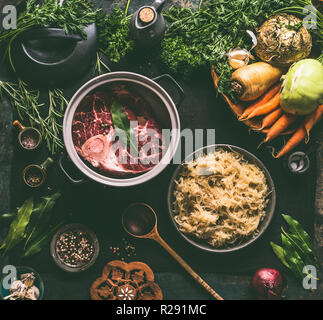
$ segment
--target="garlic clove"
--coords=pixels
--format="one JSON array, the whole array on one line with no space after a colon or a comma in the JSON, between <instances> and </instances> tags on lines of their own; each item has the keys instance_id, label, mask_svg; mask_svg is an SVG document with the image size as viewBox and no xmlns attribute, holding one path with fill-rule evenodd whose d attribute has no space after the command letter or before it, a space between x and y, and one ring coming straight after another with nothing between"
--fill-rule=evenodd
<instances>
[{"instance_id":1,"label":"garlic clove","mask_svg":"<svg viewBox=\"0 0 323 320\"><path fill-rule=\"evenodd\" d=\"M231 59L229 62L230 66L234 69L238 69L245 66L246 64L244 60Z\"/></svg>"},{"instance_id":2,"label":"garlic clove","mask_svg":"<svg viewBox=\"0 0 323 320\"><path fill-rule=\"evenodd\" d=\"M239 48L235 48L237 49L230 49L228 56L230 66L234 69L237 69L245 66L248 65L250 56L250 52L248 50Z\"/></svg>"},{"instance_id":3,"label":"garlic clove","mask_svg":"<svg viewBox=\"0 0 323 320\"><path fill-rule=\"evenodd\" d=\"M37 287L33 286L27 290L25 297L25 299L33 300L37 300L39 296L39 289Z\"/></svg>"},{"instance_id":4,"label":"garlic clove","mask_svg":"<svg viewBox=\"0 0 323 320\"><path fill-rule=\"evenodd\" d=\"M10 290L9 288L10 293L13 293L21 289L24 285L24 283L20 280L16 280L15 282L14 280L10 286Z\"/></svg>"},{"instance_id":5,"label":"garlic clove","mask_svg":"<svg viewBox=\"0 0 323 320\"><path fill-rule=\"evenodd\" d=\"M247 34L251 37L252 41L252 46L250 50L245 49L241 49L240 47L234 49L230 49L229 53L227 54L229 59L229 63L232 68L234 69L238 69L247 65L248 65L250 58L254 60L254 58L250 52L257 44L257 39L255 35L252 31L248 30L247 29Z\"/></svg>"},{"instance_id":6,"label":"garlic clove","mask_svg":"<svg viewBox=\"0 0 323 320\"><path fill-rule=\"evenodd\" d=\"M33 273L26 273L21 275L21 279L27 288L28 288L32 287L35 279L35 277Z\"/></svg>"}]
</instances>

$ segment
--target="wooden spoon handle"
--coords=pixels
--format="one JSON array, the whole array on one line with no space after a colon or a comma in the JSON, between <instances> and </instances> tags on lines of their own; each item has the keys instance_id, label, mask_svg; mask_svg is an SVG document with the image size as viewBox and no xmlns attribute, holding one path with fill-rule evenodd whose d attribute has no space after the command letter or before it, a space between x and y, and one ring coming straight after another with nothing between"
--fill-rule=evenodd
<instances>
[{"instance_id":1,"label":"wooden spoon handle","mask_svg":"<svg viewBox=\"0 0 323 320\"><path fill-rule=\"evenodd\" d=\"M174 259L178 261L178 262L193 278L217 300L224 300L221 296L206 283L189 265L171 248L158 234L152 238L156 241L167 251L172 255Z\"/></svg>"}]
</instances>

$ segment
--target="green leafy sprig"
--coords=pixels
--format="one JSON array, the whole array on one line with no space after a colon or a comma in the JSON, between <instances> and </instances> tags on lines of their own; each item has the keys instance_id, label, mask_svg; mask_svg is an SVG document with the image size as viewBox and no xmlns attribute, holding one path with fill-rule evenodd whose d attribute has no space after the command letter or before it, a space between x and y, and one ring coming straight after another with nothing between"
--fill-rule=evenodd
<instances>
[{"instance_id":1,"label":"green leafy sprig","mask_svg":"<svg viewBox=\"0 0 323 320\"><path fill-rule=\"evenodd\" d=\"M119 8L115 8L111 14L107 14L101 11L97 15L98 40L99 44L99 48L102 53L106 55L106 56L109 61L117 63L134 49L134 41L131 36L130 31L130 17L126 15L124 11Z\"/></svg>"},{"instance_id":2,"label":"green leafy sprig","mask_svg":"<svg viewBox=\"0 0 323 320\"><path fill-rule=\"evenodd\" d=\"M314 247L311 239L307 232L303 229L299 222L287 215L282 215L289 227L289 232L286 232L283 227L281 236L282 242L282 247L270 241L270 243L274 252L277 257L286 267L290 269L295 276L300 279L303 279L305 275L303 272L305 266L310 265L314 265L318 270L318 261L314 251Z\"/></svg>"},{"instance_id":3,"label":"green leafy sprig","mask_svg":"<svg viewBox=\"0 0 323 320\"><path fill-rule=\"evenodd\" d=\"M25 257L33 255L41 251L48 243L53 234L61 224L57 224L53 227L50 227L54 205L61 195L56 193L48 197L44 197L35 205L33 198L27 199L20 208L19 208L10 225L8 233L0 247L0 250L3 250L3 255L6 255L10 251L20 244L23 244L23 256Z\"/></svg>"},{"instance_id":4,"label":"green leafy sprig","mask_svg":"<svg viewBox=\"0 0 323 320\"><path fill-rule=\"evenodd\" d=\"M0 245L0 250L3 250L3 255L5 255L17 245L25 238L25 231L30 220L34 205L33 198L30 198L25 201L23 205L18 209L16 218L12 222L9 229L8 233L1 246Z\"/></svg>"}]
</instances>

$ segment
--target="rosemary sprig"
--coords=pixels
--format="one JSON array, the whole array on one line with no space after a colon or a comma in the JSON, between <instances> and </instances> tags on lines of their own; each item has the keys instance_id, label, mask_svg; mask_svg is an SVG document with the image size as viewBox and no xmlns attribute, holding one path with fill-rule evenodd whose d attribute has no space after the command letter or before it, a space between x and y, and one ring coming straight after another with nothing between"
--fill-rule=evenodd
<instances>
[{"instance_id":1,"label":"rosemary sprig","mask_svg":"<svg viewBox=\"0 0 323 320\"><path fill-rule=\"evenodd\" d=\"M0 96L6 94L22 120L29 121L30 126L39 128L47 145L48 149L51 154L55 154L59 150L64 147L62 139L62 124L65 108L66 110L67 102L61 89L48 90L49 107L46 113L45 104L40 102L40 90L29 89L27 85L21 80L19 78L17 83L13 83L0 81Z\"/></svg>"},{"instance_id":2,"label":"rosemary sprig","mask_svg":"<svg viewBox=\"0 0 323 320\"><path fill-rule=\"evenodd\" d=\"M49 104L48 115L45 120L45 124L48 126L48 130L44 131L45 136L45 140L47 143L48 148L51 153L52 154L56 153L57 150L63 148L64 145L61 139L61 135L63 127L62 124L65 110L68 103L63 94L63 90L59 89L48 90Z\"/></svg>"}]
</instances>

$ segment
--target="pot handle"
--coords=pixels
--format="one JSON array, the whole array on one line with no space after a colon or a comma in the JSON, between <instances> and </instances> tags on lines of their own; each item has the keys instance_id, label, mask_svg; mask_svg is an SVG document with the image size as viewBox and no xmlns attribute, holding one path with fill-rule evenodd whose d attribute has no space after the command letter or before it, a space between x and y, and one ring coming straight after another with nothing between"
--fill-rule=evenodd
<instances>
[{"instance_id":1,"label":"pot handle","mask_svg":"<svg viewBox=\"0 0 323 320\"><path fill-rule=\"evenodd\" d=\"M165 79L171 81L174 86L178 92L179 96L179 101L176 103L175 104L178 108L180 107L185 97L184 91L182 88L174 78L168 74L164 74L162 75L161 75L152 79L153 81L157 82L160 80Z\"/></svg>"},{"instance_id":2,"label":"pot handle","mask_svg":"<svg viewBox=\"0 0 323 320\"><path fill-rule=\"evenodd\" d=\"M63 165L64 153L62 153L59 158L59 159L58 163L59 167L63 173L68 179L71 183L76 184L80 184L84 183L85 179L79 179L79 180L72 178L68 172L66 170Z\"/></svg>"}]
</instances>

